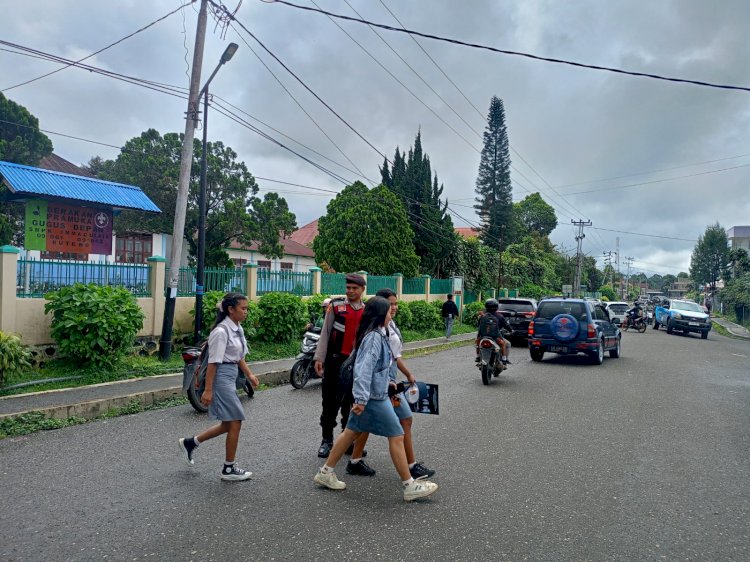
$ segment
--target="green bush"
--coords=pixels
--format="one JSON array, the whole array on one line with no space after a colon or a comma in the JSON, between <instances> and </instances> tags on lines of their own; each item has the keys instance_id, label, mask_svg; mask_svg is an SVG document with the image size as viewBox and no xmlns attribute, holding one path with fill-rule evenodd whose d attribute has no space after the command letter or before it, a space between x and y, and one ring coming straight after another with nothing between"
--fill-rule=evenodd
<instances>
[{"instance_id":1,"label":"green bush","mask_svg":"<svg viewBox=\"0 0 750 562\"><path fill-rule=\"evenodd\" d=\"M471 303L464 306L463 317L463 323L479 327L478 326L479 320L479 313L484 310L484 303L480 301L475 302Z\"/></svg>"},{"instance_id":2,"label":"green bush","mask_svg":"<svg viewBox=\"0 0 750 562\"><path fill-rule=\"evenodd\" d=\"M433 329L441 323L440 315L436 308L426 301L414 301L409 304L409 307L413 318L412 325L412 329L422 331Z\"/></svg>"},{"instance_id":3,"label":"green bush","mask_svg":"<svg viewBox=\"0 0 750 562\"><path fill-rule=\"evenodd\" d=\"M441 301L431 301L430 304L436 309L437 313L437 324L433 327L436 329L444 329L445 327L444 321L442 317L442 307L445 301L445 300Z\"/></svg>"},{"instance_id":4,"label":"green bush","mask_svg":"<svg viewBox=\"0 0 750 562\"><path fill-rule=\"evenodd\" d=\"M47 294L45 297L49 302L45 304L45 314L52 312L51 333L62 353L84 364L92 364L98 366L111 366L125 353L130 350L137 332L142 328L144 315L132 294L124 288L106 287L78 283Z\"/></svg>"},{"instance_id":5,"label":"green bush","mask_svg":"<svg viewBox=\"0 0 750 562\"><path fill-rule=\"evenodd\" d=\"M292 341L300 336L308 321L308 308L299 296L287 293L267 293L261 297L259 302L260 316L260 322L258 330L258 336L262 341L283 343Z\"/></svg>"},{"instance_id":6,"label":"green bush","mask_svg":"<svg viewBox=\"0 0 750 562\"><path fill-rule=\"evenodd\" d=\"M4 383L6 375L13 375L31 366L30 362L31 354L21 342L20 338L13 334L7 334L0 331L0 384Z\"/></svg>"},{"instance_id":7,"label":"green bush","mask_svg":"<svg viewBox=\"0 0 750 562\"><path fill-rule=\"evenodd\" d=\"M217 303L223 298L226 293L222 291L210 291L204 294L202 305L203 311L201 331L201 335L203 339L207 338L214 323L217 317ZM248 314L242 325L246 338L250 339L256 336L260 320L260 310L257 303L248 300ZM195 308L190 311L191 316L195 314Z\"/></svg>"},{"instance_id":8,"label":"green bush","mask_svg":"<svg viewBox=\"0 0 750 562\"><path fill-rule=\"evenodd\" d=\"M527 283L521 287L519 293L524 297L528 298L532 298L536 300L541 300L545 296L549 295L552 292L536 284Z\"/></svg>"},{"instance_id":9,"label":"green bush","mask_svg":"<svg viewBox=\"0 0 750 562\"><path fill-rule=\"evenodd\" d=\"M396 315L395 320L396 324L400 330L411 330L413 323L413 315L409 303L404 301L398 301L398 311Z\"/></svg>"},{"instance_id":10,"label":"green bush","mask_svg":"<svg viewBox=\"0 0 750 562\"><path fill-rule=\"evenodd\" d=\"M307 308L307 313L310 322L315 321L322 312L322 302L329 296L322 294L317 294L308 298L304 301Z\"/></svg>"}]
</instances>

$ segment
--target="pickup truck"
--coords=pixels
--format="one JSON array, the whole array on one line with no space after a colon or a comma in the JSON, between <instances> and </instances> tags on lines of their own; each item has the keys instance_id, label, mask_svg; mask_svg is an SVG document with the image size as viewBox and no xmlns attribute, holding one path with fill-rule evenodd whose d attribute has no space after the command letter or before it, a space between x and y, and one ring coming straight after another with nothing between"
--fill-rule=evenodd
<instances>
[{"instance_id":1,"label":"pickup truck","mask_svg":"<svg viewBox=\"0 0 750 562\"><path fill-rule=\"evenodd\" d=\"M711 330L711 321L709 315L704 312L701 306L692 301L672 299L664 301L655 307L653 328L657 331L661 325L665 326L668 334L672 334L675 330L680 331L684 334L691 332L701 333L701 339L707 339L709 331Z\"/></svg>"}]
</instances>

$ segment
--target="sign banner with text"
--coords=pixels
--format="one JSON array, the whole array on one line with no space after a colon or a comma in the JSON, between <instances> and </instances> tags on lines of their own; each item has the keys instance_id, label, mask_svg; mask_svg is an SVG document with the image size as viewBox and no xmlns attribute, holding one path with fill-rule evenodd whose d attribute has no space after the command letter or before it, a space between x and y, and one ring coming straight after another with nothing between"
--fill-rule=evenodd
<instances>
[{"instance_id":1,"label":"sign banner with text","mask_svg":"<svg viewBox=\"0 0 750 562\"><path fill-rule=\"evenodd\" d=\"M26 205L26 248L54 252L68 252L82 254L98 254L109 255L112 251L112 211L75 206L45 201L31 201Z\"/></svg>"}]
</instances>

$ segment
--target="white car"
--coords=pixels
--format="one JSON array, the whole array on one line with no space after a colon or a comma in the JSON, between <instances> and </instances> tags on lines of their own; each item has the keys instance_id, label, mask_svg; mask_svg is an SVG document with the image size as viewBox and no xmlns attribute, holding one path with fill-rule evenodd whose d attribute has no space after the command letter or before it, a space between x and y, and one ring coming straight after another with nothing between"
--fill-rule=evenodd
<instances>
[{"instance_id":1,"label":"white car","mask_svg":"<svg viewBox=\"0 0 750 562\"><path fill-rule=\"evenodd\" d=\"M614 301L605 303L608 312L612 323L613 323L619 326L623 323L627 312L632 306L626 302L618 301Z\"/></svg>"}]
</instances>

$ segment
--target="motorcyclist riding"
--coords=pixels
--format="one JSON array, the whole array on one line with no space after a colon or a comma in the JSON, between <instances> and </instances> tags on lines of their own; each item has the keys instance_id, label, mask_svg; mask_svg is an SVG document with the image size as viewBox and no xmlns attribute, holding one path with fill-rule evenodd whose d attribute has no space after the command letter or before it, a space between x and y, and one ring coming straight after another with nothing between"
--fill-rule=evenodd
<instances>
[{"instance_id":1,"label":"motorcyclist riding","mask_svg":"<svg viewBox=\"0 0 750 562\"><path fill-rule=\"evenodd\" d=\"M633 303L633 307L627 311L628 321L631 326L635 325L635 320L643 315L643 310L638 301Z\"/></svg>"},{"instance_id":2,"label":"motorcyclist riding","mask_svg":"<svg viewBox=\"0 0 750 562\"><path fill-rule=\"evenodd\" d=\"M499 344L502 354L501 360L503 364L508 364L507 354L508 355L507 342L499 331L502 329L511 330L509 323L499 311L499 302L495 299L490 298L485 303L485 312L479 320L479 327L476 342L476 351L477 353L476 362L479 362L479 343L482 337L492 337Z\"/></svg>"}]
</instances>

